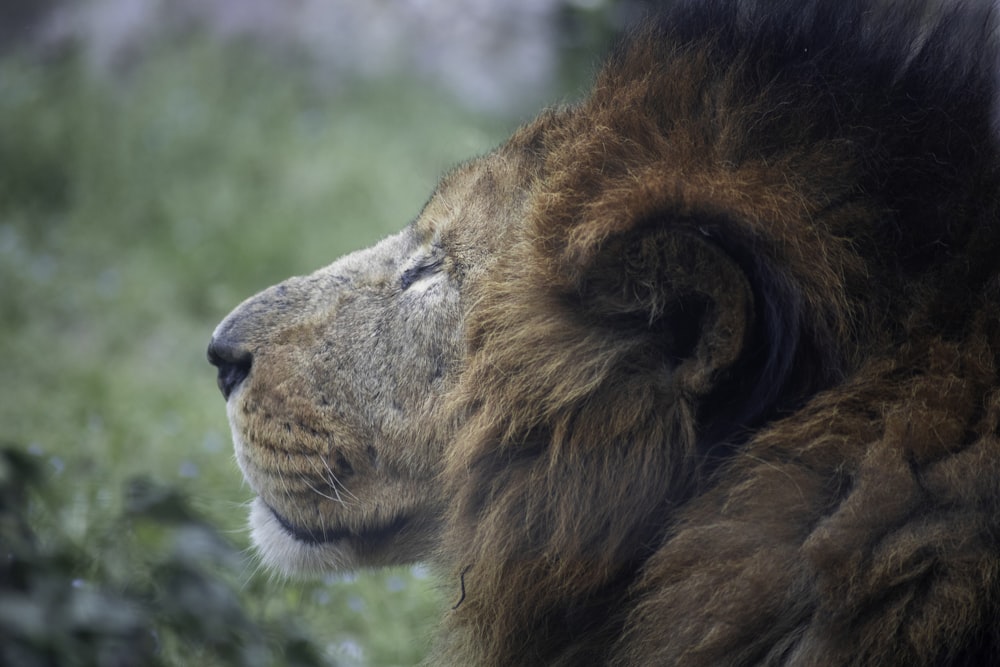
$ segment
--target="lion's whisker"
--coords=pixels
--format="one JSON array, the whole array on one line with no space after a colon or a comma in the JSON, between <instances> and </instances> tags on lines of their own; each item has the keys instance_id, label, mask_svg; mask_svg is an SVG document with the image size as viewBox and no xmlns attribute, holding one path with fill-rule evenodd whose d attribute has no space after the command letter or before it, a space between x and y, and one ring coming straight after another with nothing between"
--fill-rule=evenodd
<instances>
[{"instance_id":1,"label":"lion's whisker","mask_svg":"<svg viewBox=\"0 0 1000 667\"><path fill-rule=\"evenodd\" d=\"M329 478L324 478L336 493L338 485L344 494L356 501L360 501L337 476L331 467L328 460L324 457L321 460L327 474L329 474Z\"/></svg>"},{"instance_id":2,"label":"lion's whisker","mask_svg":"<svg viewBox=\"0 0 1000 667\"><path fill-rule=\"evenodd\" d=\"M303 473L299 475L301 481L312 491L318 495L329 500L340 503L342 505L346 506L347 504L341 497L334 486L333 490L335 495L333 496L324 493L317 488L312 483Z\"/></svg>"}]
</instances>

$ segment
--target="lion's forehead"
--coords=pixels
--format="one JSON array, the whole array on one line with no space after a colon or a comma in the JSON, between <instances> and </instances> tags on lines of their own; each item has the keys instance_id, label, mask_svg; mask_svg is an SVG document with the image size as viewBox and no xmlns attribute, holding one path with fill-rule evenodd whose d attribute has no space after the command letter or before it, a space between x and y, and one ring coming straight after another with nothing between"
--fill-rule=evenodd
<instances>
[{"instance_id":1,"label":"lion's forehead","mask_svg":"<svg viewBox=\"0 0 1000 667\"><path fill-rule=\"evenodd\" d=\"M526 168L532 161L529 157L511 150L505 145L490 153L461 165L444 176L413 225L416 236L424 243L443 246L460 252L464 250L478 254L510 244L503 234L522 220L534 180L531 176L532 171Z\"/></svg>"}]
</instances>

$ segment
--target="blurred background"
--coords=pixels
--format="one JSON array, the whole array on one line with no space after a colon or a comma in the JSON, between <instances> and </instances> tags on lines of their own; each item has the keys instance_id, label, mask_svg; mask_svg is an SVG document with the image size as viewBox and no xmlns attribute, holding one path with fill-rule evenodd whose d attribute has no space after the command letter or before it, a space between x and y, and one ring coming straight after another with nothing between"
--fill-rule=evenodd
<instances>
[{"instance_id":1,"label":"blurred background","mask_svg":"<svg viewBox=\"0 0 1000 667\"><path fill-rule=\"evenodd\" d=\"M242 299L290 275L306 273L404 226L418 211L444 169L489 149L541 106L578 98L616 32L646 11L641 0L142 0L1 0L0 16L0 664L11 667L53 665L411 665L425 654L437 618L455 593L417 567L289 584L258 570L245 530L247 492L233 459L223 403L204 352L215 323Z\"/></svg>"}]
</instances>

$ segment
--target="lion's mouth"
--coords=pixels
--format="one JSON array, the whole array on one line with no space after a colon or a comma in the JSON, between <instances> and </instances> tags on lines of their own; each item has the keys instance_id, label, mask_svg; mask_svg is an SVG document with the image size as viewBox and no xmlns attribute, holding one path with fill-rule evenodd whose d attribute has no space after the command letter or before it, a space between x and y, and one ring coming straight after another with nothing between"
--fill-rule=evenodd
<instances>
[{"instance_id":1,"label":"lion's mouth","mask_svg":"<svg viewBox=\"0 0 1000 667\"><path fill-rule=\"evenodd\" d=\"M326 544L351 539L378 540L399 532L410 521L408 516L399 516L386 525L360 531L344 528L304 528L293 523L269 505L265 505L281 527L287 534L298 541L308 544L317 545Z\"/></svg>"}]
</instances>

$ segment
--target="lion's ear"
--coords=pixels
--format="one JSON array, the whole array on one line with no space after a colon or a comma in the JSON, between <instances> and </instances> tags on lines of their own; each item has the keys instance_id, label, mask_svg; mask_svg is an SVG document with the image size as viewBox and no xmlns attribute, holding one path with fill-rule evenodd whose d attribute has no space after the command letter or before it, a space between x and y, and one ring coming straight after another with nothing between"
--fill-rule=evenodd
<instances>
[{"instance_id":1,"label":"lion's ear","mask_svg":"<svg viewBox=\"0 0 1000 667\"><path fill-rule=\"evenodd\" d=\"M695 228L675 229L654 228L636 231L608 240L586 271L580 286L586 308L603 320L636 329L643 328L649 333L651 343L671 366L676 385L684 393L700 396L712 392L722 376L738 362L745 353L754 320L754 296L749 279L742 267L717 244Z\"/></svg>"},{"instance_id":2,"label":"lion's ear","mask_svg":"<svg viewBox=\"0 0 1000 667\"><path fill-rule=\"evenodd\" d=\"M816 359L810 336L802 330L801 303L794 286L765 259L748 249L725 223L701 225L672 219L641 224L601 240L598 246L576 256L587 260L577 267L575 281L586 311L593 320L616 328L622 336L643 336L644 358L638 362L645 368L661 368L674 393L695 406L698 422L703 425L699 438L703 443L724 440L761 423L817 388L826 362Z\"/></svg>"},{"instance_id":3,"label":"lion's ear","mask_svg":"<svg viewBox=\"0 0 1000 667\"><path fill-rule=\"evenodd\" d=\"M717 210L702 217L693 211L652 216L647 209L638 223L622 222L608 234L597 233L598 222L587 229L582 224L563 247L562 268L592 320L616 327L622 335L643 335L645 355L634 368L661 368L675 395L688 400L699 425L698 440L704 447L723 442L735 443L747 433L782 414L799 407L804 400L841 378L845 362L845 337L855 330L845 325L848 311L835 299L820 300L780 252L753 235L752 227ZM828 295L837 291L829 285Z\"/></svg>"}]
</instances>

